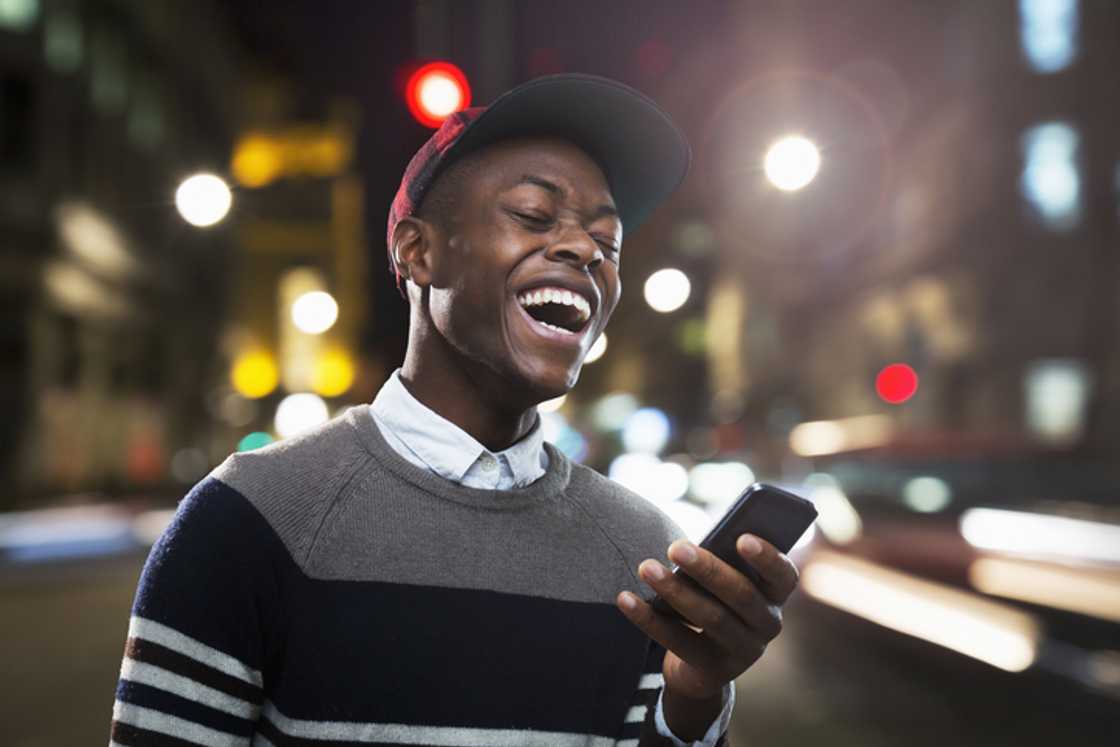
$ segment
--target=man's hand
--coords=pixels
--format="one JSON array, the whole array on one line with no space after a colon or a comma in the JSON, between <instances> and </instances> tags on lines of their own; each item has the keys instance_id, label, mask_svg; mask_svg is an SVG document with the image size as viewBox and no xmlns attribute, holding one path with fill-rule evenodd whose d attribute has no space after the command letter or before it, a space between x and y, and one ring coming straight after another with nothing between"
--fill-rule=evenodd
<instances>
[{"instance_id":1,"label":"man's hand","mask_svg":"<svg viewBox=\"0 0 1120 747\"><path fill-rule=\"evenodd\" d=\"M616 601L626 618L667 650L663 666L666 718L671 729L681 738L694 738L695 724L703 724L700 733L718 716L721 688L747 670L763 653L768 643L781 632L782 606L797 586L798 571L790 559L764 540L748 534L739 536L736 548L763 580L759 588L746 576L705 549L681 539L669 546L668 557L712 595L704 595L677 578L655 559L646 559L639 567L639 574L664 600L701 630L659 613L631 592L621 592Z\"/></svg>"}]
</instances>

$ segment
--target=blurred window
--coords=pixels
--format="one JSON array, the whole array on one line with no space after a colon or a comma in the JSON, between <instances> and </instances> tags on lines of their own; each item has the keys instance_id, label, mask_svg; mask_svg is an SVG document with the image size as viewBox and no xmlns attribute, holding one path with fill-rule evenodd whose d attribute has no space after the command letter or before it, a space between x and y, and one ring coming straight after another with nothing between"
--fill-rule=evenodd
<instances>
[{"instance_id":1,"label":"blurred window","mask_svg":"<svg viewBox=\"0 0 1120 747\"><path fill-rule=\"evenodd\" d=\"M25 31L31 28L37 20L40 9L39 0L0 0L0 29L7 29L15 31Z\"/></svg>"},{"instance_id":2,"label":"blurred window","mask_svg":"<svg viewBox=\"0 0 1120 747\"><path fill-rule=\"evenodd\" d=\"M47 17L44 32L44 54L48 66L56 72L65 73L72 73L79 70L83 61L85 51L80 17L70 9L54 11Z\"/></svg>"},{"instance_id":3,"label":"blurred window","mask_svg":"<svg viewBox=\"0 0 1120 747\"><path fill-rule=\"evenodd\" d=\"M91 51L92 74L91 81L91 94L94 106L103 114L118 114L122 112L127 102L128 92L128 82L126 76L126 58L124 46L118 36L105 29L99 29L94 36Z\"/></svg>"},{"instance_id":4,"label":"blurred window","mask_svg":"<svg viewBox=\"0 0 1120 747\"><path fill-rule=\"evenodd\" d=\"M7 74L0 77L0 171L22 173L29 171L32 165L34 154L33 147L34 136L33 129L35 92L29 77L18 74Z\"/></svg>"},{"instance_id":5,"label":"blurred window","mask_svg":"<svg viewBox=\"0 0 1120 747\"><path fill-rule=\"evenodd\" d=\"M1034 71L1045 74L1057 72L1069 66L1078 54L1079 12L1078 0L1019 0L1020 30L1021 47L1028 63Z\"/></svg>"},{"instance_id":6,"label":"blurred window","mask_svg":"<svg viewBox=\"0 0 1120 747\"><path fill-rule=\"evenodd\" d=\"M127 129L129 137L140 146L150 151L160 147L164 137L164 114L158 86L149 76L139 81L135 90L129 113Z\"/></svg>"},{"instance_id":7,"label":"blurred window","mask_svg":"<svg viewBox=\"0 0 1120 747\"><path fill-rule=\"evenodd\" d=\"M1076 226L1080 219L1081 209L1081 187L1077 161L1080 137L1071 125L1061 122L1048 122L1031 127L1022 137L1021 143L1024 165L1019 186L1024 198L1046 225L1057 230L1068 230Z\"/></svg>"}]
</instances>

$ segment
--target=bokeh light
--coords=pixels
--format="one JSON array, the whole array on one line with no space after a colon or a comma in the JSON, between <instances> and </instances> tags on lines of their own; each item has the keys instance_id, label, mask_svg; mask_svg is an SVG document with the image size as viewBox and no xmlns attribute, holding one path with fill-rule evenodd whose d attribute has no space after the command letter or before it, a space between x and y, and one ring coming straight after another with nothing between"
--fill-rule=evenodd
<instances>
[{"instance_id":1,"label":"bokeh light","mask_svg":"<svg viewBox=\"0 0 1120 747\"><path fill-rule=\"evenodd\" d=\"M283 168L283 156L277 143L272 139L263 135L251 134L241 139L236 145L231 167L234 178L242 185L253 188L267 185L279 176Z\"/></svg>"},{"instance_id":2,"label":"bokeh light","mask_svg":"<svg viewBox=\"0 0 1120 747\"><path fill-rule=\"evenodd\" d=\"M1050 122L1033 126L1023 134L1021 143L1024 165L1019 186L1024 197L1046 225L1055 230L1069 230L1079 223L1081 215L1081 182L1077 162L1080 136L1072 126L1063 122Z\"/></svg>"},{"instance_id":3,"label":"bokeh light","mask_svg":"<svg viewBox=\"0 0 1120 747\"><path fill-rule=\"evenodd\" d=\"M623 427L622 440L625 449L630 452L638 453L657 454L666 446L671 434L671 428L668 416L660 409L648 407L637 410L627 418Z\"/></svg>"},{"instance_id":4,"label":"bokeh light","mask_svg":"<svg viewBox=\"0 0 1120 747\"><path fill-rule=\"evenodd\" d=\"M276 431L280 437L285 438L293 436L326 422L329 418L329 412L326 403L317 395L310 393L297 393L285 397L278 406L275 418L275 425Z\"/></svg>"},{"instance_id":5,"label":"bokeh light","mask_svg":"<svg viewBox=\"0 0 1120 747\"><path fill-rule=\"evenodd\" d=\"M726 504L736 499L755 479L755 475L747 464L730 460L729 462L709 462L696 465L689 471L690 490L693 497L701 502L713 504Z\"/></svg>"},{"instance_id":6,"label":"bokeh light","mask_svg":"<svg viewBox=\"0 0 1120 747\"><path fill-rule=\"evenodd\" d=\"M644 287L644 297L650 307L661 313L669 313L683 306L690 296L691 286L688 277L681 271L672 267L655 271L646 281Z\"/></svg>"},{"instance_id":7,"label":"bokeh light","mask_svg":"<svg viewBox=\"0 0 1120 747\"><path fill-rule=\"evenodd\" d=\"M918 389L919 379L914 369L904 363L896 363L887 366L880 371L876 378L875 384L877 393L881 399L890 404L901 404L912 398Z\"/></svg>"},{"instance_id":8,"label":"bokeh light","mask_svg":"<svg viewBox=\"0 0 1120 747\"><path fill-rule=\"evenodd\" d=\"M926 513L932 513L940 511L947 507L951 501L952 493L949 484L942 479L934 476L920 476L908 480L902 490L903 501L907 506L916 511Z\"/></svg>"},{"instance_id":9,"label":"bokeh light","mask_svg":"<svg viewBox=\"0 0 1120 747\"><path fill-rule=\"evenodd\" d=\"M291 308L291 314L292 320L296 327L307 334L320 334L331 328L338 318L338 305L333 296L325 291L312 291L303 294L296 299Z\"/></svg>"},{"instance_id":10,"label":"bokeh light","mask_svg":"<svg viewBox=\"0 0 1120 747\"><path fill-rule=\"evenodd\" d=\"M638 402L633 395L623 392L616 392L607 395L600 399L594 406L591 413L591 419L596 428L605 431L612 431L620 429L624 426L627 420L638 408Z\"/></svg>"},{"instance_id":11,"label":"bokeh light","mask_svg":"<svg viewBox=\"0 0 1120 747\"><path fill-rule=\"evenodd\" d=\"M418 69L410 78L407 85L406 98L410 111L419 122L427 127L438 128L447 117L456 112L469 107L471 99L471 91L467 78L459 68L450 63L441 61L427 64Z\"/></svg>"},{"instance_id":12,"label":"bokeh light","mask_svg":"<svg viewBox=\"0 0 1120 747\"><path fill-rule=\"evenodd\" d=\"M232 367L231 374L231 383L238 393L249 399L258 399L266 396L276 389L279 379L279 372L275 361L272 355L265 351L255 350L246 352L237 357Z\"/></svg>"},{"instance_id":13,"label":"bokeh light","mask_svg":"<svg viewBox=\"0 0 1120 747\"><path fill-rule=\"evenodd\" d=\"M566 395L561 395L561 396L539 403L537 406L538 411L544 413L549 413L558 411L563 406L566 399Z\"/></svg>"},{"instance_id":14,"label":"bokeh light","mask_svg":"<svg viewBox=\"0 0 1120 747\"><path fill-rule=\"evenodd\" d=\"M182 217L189 223L198 227L207 227L216 224L226 216L232 204L232 194L227 184L218 176L207 173L200 173L187 178L179 186L175 195L175 204Z\"/></svg>"},{"instance_id":15,"label":"bokeh light","mask_svg":"<svg viewBox=\"0 0 1120 747\"><path fill-rule=\"evenodd\" d=\"M335 397L343 394L351 388L355 378L355 364L350 354L342 348L331 348L316 358L312 374L312 387L315 392L325 397Z\"/></svg>"},{"instance_id":16,"label":"bokeh light","mask_svg":"<svg viewBox=\"0 0 1120 747\"><path fill-rule=\"evenodd\" d=\"M595 341L584 359L584 363L592 363L598 360L603 356L607 349L607 336L603 332Z\"/></svg>"},{"instance_id":17,"label":"bokeh light","mask_svg":"<svg viewBox=\"0 0 1120 747\"><path fill-rule=\"evenodd\" d=\"M808 185L816 175L820 166L820 153L816 146L809 140L801 136L785 136L770 146L765 156L764 167L767 177L774 186L784 191L796 191Z\"/></svg>"},{"instance_id":18,"label":"bokeh light","mask_svg":"<svg viewBox=\"0 0 1120 747\"><path fill-rule=\"evenodd\" d=\"M244 436L238 443L237 448L237 452L251 451L271 444L274 440L270 434L262 431L255 431Z\"/></svg>"}]
</instances>

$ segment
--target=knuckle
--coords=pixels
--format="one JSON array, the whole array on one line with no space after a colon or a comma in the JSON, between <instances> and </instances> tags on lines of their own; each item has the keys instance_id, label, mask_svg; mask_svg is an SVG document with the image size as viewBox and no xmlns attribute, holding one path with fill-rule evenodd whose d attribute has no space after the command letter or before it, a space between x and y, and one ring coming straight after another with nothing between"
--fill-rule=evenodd
<instances>
[{"instance_id":1,"label":"knuckle","mask_svg":"<svg viewBox=\"0 0 1120 747\"><path fill-rule=\"evenodd\" d=\"M727 612L722 606L714 605L708 605L700 616L701 618L701 627L706 630L710 629L719 630L725 627L729 616Z\"/></svg>"}]
</instances>

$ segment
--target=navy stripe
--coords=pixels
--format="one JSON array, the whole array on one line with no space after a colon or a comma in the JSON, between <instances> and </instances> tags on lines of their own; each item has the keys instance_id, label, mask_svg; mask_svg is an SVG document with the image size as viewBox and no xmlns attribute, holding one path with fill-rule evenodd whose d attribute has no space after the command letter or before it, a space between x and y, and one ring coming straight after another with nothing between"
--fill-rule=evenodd
<instances>
[{"instance_id":1,"label":"navy stripe","mask_svg":"<svg viewBox=\"0 0 1120 747\"><path fill-rule=\"evenodd\" d=\"M148 730L117 721L113 721L111 729L111 740L125 747L199 747L196 743L161 733Z\"/></svg>"},{"instance_id":2,"label":"navy stripe","mask_svg":"<svg viewBox=\"0 0 1120 747\"><path fill-rule=\"evenodd\" d=\"M299 719L530 729L594 734L611 737L616 735L633 698L648 654L648 639L612 605L564 601L489 591L430 587L376 582L306 581L292 610L291 634L286 647L289 662L302 662L297 676L286 676L270 697L284 715Z\"/></svg>"},{"instance_id":3,"label":"navy stripe","mask_svg":"<svg viewBox=\"0 0 1120 747\"><path fill-rule=\"evenodd\" d=\"M254 730L254 722L244 719L150 686L122 679L118 684L116 696L121 701L148 708L191 721L209 728L245 737L251 736Z\"/></svg>"},{"instance_id":4,"label":"navy stripe","mask_svg":"<svg viewBox=\"0 0 1120 747\"><path fill-rule=\"evenodd\" d=\"M133 614L165 624L266 674L280 665L279 661L269 661L266 652L279 652L284 638L284 614L281 591L289 577L300 575L286 548L261 514L241 494L214 478L207 478L194 487L181 502L173 520L150 552L138 585Z\"/></svg>"},{"instance_id":5,"label":"navy stripe","mask_svg":"<svg viewBox=\"0 0 1120 747\"><path fill-rule=\"evenodd\" d=\"M214 669L199 662L156 643L138 638L129 638L126 644L125 655L135 660L156 666L186 677L212 688L249 702L259 704L263 701L263 691L258 687Z\"/></svg>"}]
</instances>

